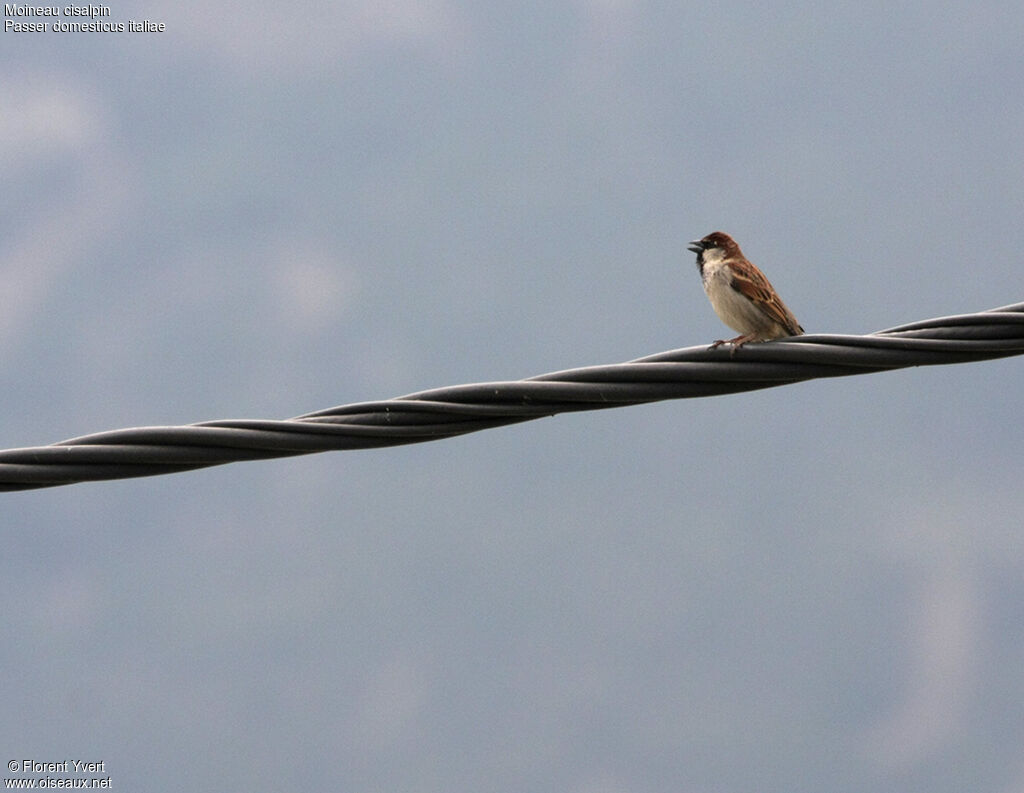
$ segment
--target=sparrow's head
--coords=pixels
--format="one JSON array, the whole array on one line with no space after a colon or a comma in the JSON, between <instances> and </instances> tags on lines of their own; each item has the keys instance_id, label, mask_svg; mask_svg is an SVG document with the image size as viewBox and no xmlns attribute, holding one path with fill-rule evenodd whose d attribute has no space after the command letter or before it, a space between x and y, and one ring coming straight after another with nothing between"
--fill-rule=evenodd
<instances>
[{"instance_id":1,"label":"sparrow's head","mask_svg":"<svg viewBox=\"0 0 1024 793\"><path fill-rule=\"evenodd\" d=\"M719 231L715 231L700 239L689 243L688 250L697 254L697 261L698 265L727 258L742 258L743 255L737 243L726 233Z\"/></svg>"}]
</instances>

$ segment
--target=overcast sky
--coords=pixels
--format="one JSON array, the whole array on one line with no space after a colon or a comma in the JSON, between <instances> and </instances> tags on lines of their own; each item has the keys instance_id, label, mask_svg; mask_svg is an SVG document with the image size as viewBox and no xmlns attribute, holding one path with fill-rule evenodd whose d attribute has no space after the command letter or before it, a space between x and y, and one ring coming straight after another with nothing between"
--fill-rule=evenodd
<instances>
[{"instance_id":1,"label":"overcast sky","mask_svg":"<svg viewBox=\"0 0 1024 793\"><path fill-rule=\"evenodd\" d=\"M109 23L164 22L164 33L4 33L0 39L0 384L4 405L0 448L39 445L106 429L230 418L277 418L430 388L620 361L729 336L705 300L687 241L722 228L772 280L807 331L853 333L1024 301L1024 14L1018 2L721 4L591 0L516 3L394 0L236 4L188 1L110 4ZM0 574L0 752L4 761L102 760L116 790L566 791L573 793L884 791L1024 793L1024 507L1021 406L1024 360L1013 359L807 383L741 395L562 416L430 444L243 464L169 476L0 495L4 542Z\"/></svg>"}]
</instances>

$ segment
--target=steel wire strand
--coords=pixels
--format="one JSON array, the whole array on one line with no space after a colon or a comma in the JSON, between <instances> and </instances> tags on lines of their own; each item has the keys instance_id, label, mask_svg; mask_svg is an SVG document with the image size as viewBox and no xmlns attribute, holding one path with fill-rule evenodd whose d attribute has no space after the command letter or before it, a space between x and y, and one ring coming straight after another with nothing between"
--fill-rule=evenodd
<instances>
[{"instance_id":1,"label":"steel wire strand","mask_svg":"<svg viewBox=\"0 0 1024 793\"><path fill-rule=\"evenodd\" d=\"M561 413L620 407L669 399L703 397L761 389L817 378L845 376L915 366L986 360L1024 353L1024 302L978 313L928 319L865 335L810 334L770 343L745 345L732 356L730 348L689 347L660 353L624 363L584 367L540 375L523 380L457 385L418 392L394 399L348 404L284 420L217 420L182 426L139 427L97 433L46 446L0 451L0 492L169 473L240 461L276 458L325 451L377 448L441 439Z\"/></svg>"}]
</instances>

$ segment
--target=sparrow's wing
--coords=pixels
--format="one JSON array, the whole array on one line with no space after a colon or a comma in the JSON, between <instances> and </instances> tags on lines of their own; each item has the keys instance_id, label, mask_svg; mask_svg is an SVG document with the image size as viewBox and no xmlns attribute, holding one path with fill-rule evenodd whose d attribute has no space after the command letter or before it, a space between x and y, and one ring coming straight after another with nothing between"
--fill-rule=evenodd
<instances>
[{"instance_id":1,"label":"sparrow's wing","mask_svg":"<svg viewBox=\"0 0 1024 793\"><path fill-rule=\"evenodd\" d=\"M804 332L795 317L783 303L774 289L763 274L755 266L743 267L742 272L734 273L731 283L732 287L753 302L764 314L784 328L791 335L799 335Z\"/></svg>"}]
</instances>

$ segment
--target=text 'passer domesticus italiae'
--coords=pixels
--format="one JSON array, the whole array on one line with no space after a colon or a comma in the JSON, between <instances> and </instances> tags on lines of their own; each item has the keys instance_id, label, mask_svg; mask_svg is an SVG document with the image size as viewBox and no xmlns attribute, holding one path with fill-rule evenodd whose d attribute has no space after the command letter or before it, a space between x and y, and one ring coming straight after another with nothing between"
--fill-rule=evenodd
<instances>
[{"instance_id":1,"label":"text 'passer domesticus italiae'","mask_svg":"<svg viewBox=\"0 0 1024 793\"><path fill-rule=\"evenodd\" d=\"M697 254L697 266L700 272L704 289L716 314L727 325L741 334L730 340L717 340L711 345L711 349L727 343L733 345L732 354L740 347L749 342L759 342L799 335L805 332L762 272L745 257L737 243L726 233L717 231L690 243L688 249Z\"/></svg>"}]
</instances>

